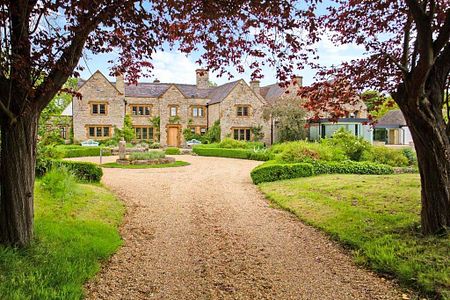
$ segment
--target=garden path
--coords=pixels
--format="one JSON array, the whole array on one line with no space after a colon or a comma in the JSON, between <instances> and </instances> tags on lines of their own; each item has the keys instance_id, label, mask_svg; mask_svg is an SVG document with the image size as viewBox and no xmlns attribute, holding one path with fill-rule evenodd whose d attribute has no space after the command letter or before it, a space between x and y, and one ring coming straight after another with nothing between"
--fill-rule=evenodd
<instances>
[{"instance_id":1,"label":"garden path","mask_svg":"<svg viewBox=\"0 0 450 300\"><path fill-rule=\"evenodd\" d=\"M87 299L402 299L402 292L393 283L355 265L349 255L322 233L300 222L287 212L272 208L251 181L249 173L259 162L232 159L186 156L177 156L178 159L190 162L191 166L165 169L104 169L103 183L123 199L128 211L121 231L124 241L123 247L104 265L102 270L94 280L86 285ZM115 160L110 156L107 161Z\"/></svg>"}]
</instances>

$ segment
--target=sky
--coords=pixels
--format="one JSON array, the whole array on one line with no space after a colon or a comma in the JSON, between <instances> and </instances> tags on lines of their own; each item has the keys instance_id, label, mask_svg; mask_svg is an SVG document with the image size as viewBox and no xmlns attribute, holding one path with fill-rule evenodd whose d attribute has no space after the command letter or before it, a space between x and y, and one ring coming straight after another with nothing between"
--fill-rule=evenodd
<instances>
[{"instance_id":1,"label":"sky","mask_svg":"<svg viewBox=\"0 0 450 300\"><path fill-rule=\"evenodd\" d=\"M140 79L140 81L152 81L157 79L161 82L170 83L176 83L195 84L196 79L195 70L201 67L194 62L201 56L199 52L195 52L187 56L176 50L165 49L165 51L155 53L152 61L154 68L151 73L153 77ZM350 45L336 46L328 39L325 36L317 46L319 58L319 63L326 66L337 65L342 62L362 57L364 53L364 49L356 45ZM95 71L99 70L113 81L115 79L109 76L111 66L107 61L116 59L114 53L98 55L94 55L86 52L80 61L80 65L84 66L85 70L81 72L81 78L86 79L90 77ZM277 82L275 68L267 67L263 68L261 86L272 84ZM314 82L314 71L308 68L293 72L299 76L303 76L303 81L304 85L308 85ZM213 73L209 74L211 81L220 85L229 81L228 76L219 77ZM235 76L232 80L243 79L248 83L250 80L250 72L239 74L231 68L229 69Z\"/></svg>"}]
</instances>

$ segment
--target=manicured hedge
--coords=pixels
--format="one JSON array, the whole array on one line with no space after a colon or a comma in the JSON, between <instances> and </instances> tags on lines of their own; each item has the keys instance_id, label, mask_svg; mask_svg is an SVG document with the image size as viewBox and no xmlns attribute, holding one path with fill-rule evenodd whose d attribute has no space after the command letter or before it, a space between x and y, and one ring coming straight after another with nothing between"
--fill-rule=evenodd
<instances>
[{"instance_id":1,"label":"manicured hedge","mask_svg":"<svg viewBox=\"0 0 450 300\"><path fill-rule=\"evenodd\" d=\"M270 154L266 152L256 152L252 150L248 149L239 149L217 148L208 148L203 146L201 147L194 147L193 152L201 156L207 156L224 157L231 158L248 159L262 161L266 161L270 159Z\"/></svg>"},{"instance_id":2,"label":"manicured hedge","mask_svg":"<svg viewBox=\"0 0 450 300\"><path fill-rule=\"evenodd\" d=\"M354 174L377 175L385 175L394 173L394 168L390 166L386 165L368 162L362 162L347 161L343 162L313 162L314 170L315 175L323 174Z\"/></svg>"},{"instance_id":3,"label":"manicured hedge","mask_svg":"<svg viewBox=\"0 0 450 300\"><path fill-rule=\"evenodd\" d=\"M170 155L180 155L181 153L180 149L176 147L169 147L165 150L165 154Z\"/></svg>"},{"instance_id":4,"label":"manicured hedge","mask_svg":"<svg viewBox=\"0 0 450 300\"><path fill-rule=\"evenodd\" d=\"M58 160L50 159L38 159L36 165L36 176L42 176L46 174L50 169L55 168L65 167L70 171L74 173L78 180L86 182L100 182L102 177L103 173L102 169L93 163L73 161Z\"/></svg>"},{"instance_id":5,"label":"manicured hedge","mask_svg":"<svg viewBox=\"0 0 450 300\"><path fill-rule=\"evenodd\" d=\"M312 176L314 174L314 170L312 165L307 163L298 163L294 164L273 164L263 165L256 168L251 172L251 177L254 183L257 184L264 182L269 182L287 179Z\"/></svg>"},{"instance_id":6,"label":"manicured hedge","mask_svg":"<svg viewBox=\"0 0 450 300\"><path fill-rule=\"evenodd\" d=\"M365 162L355 162L351 161L339 162L324 162L304 163L286 164L276 163L275 161L271 161L255 168L251 173L251 178L255 184L302 177L306 177L323 174L356 174L379 175L394 174L394 169L390 166Z\"/></svg>"},{"instance_id":7,"label":"manicured hedge","mask_svg":"<svg viewBox=\"0 0 450 300\"><path fill-rule=\"evenodd\" d=\"M102 156L110 156L111 154L111 149L107 148L99 147L93 147L71 146L61 146L57 148L62 151L64 156L62 157L66 158L81 157L96 156L100 156L100 150L103 149L102 154Z\"/></svg>"}]
</instances>

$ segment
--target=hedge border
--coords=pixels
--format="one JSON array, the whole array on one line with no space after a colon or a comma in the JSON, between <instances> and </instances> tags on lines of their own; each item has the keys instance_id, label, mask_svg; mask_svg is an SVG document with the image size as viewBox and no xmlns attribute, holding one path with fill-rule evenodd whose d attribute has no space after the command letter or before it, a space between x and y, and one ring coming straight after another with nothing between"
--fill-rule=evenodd
<instances>
[{"instance_id":1,"label":"hedge border","mask_svg":"<svg viewBox=\"0 0 450 300\"><path fill-rule=\"evenodd\" d=\"M87 162L71 161L64 160L44 159L38 159L36 165L36 175L40 177L45 175L49 171L53 168L59 168L64 167L73 172L76 177L79 181L86 182L100 182L103 175L103 172L101 168L95 164Z\"/></svg>"},{"instance_id":2,"label":"hedge border","mask_svg":"<svg viewBox=\"0 0 450 300\"><path fill-rule=\"evenodd\" d=\"M194 147L193 152L200 156L221 157L231 158L244 159L262 161L267 161L271 159L271 155L267 152L256 152L250 149L230 148L213 148L203 146L199 147Z\"/></svg>"},{"instance_id":3,"label":"hedge border","mask_svg":"<svg viewBox=\"0 0 450 300\"><path fill-rule=\"evenodd\" d=\"M387 175L394 174L394 170L391 166L373 163L348 161L342 162L324 162L304 163L284 164L271 161L252 169L251 174L251 178L255 184L304 177L308 177L323 174L354 174L377 175Z\"/></svg>"}]
</instances>

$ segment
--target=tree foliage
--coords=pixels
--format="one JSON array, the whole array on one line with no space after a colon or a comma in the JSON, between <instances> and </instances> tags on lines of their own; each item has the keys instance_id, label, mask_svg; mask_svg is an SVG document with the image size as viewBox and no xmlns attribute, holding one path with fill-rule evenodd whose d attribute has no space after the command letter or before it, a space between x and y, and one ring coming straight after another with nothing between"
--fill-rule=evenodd
<instances>
[{"instance_id":1,"label":"tree foliage","mask_svg":"<svg viewBox=\"0 0 450 300\"><path fill-rule=\"evenodd\" d=\"M268 106L264 110L264 115L266 119L272 118L275 123L275 129L278 133L276 142L280 142L302 140L307 138L306 120L307 118L305 109L301 107L304 101L305 100L301 100L296 97L290 97L281 99L274 103Z\"/></svg>"}]
</instances>

